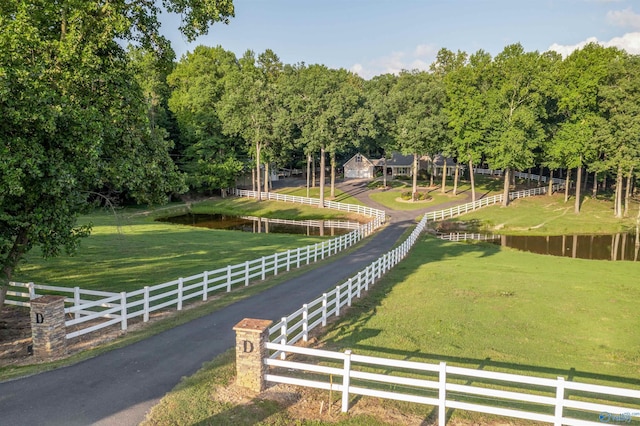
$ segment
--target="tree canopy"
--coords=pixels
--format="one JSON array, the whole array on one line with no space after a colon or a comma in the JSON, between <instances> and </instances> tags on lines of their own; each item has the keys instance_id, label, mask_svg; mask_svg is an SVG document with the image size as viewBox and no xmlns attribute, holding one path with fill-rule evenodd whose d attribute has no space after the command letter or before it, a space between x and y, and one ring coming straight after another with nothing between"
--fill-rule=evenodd
<instances>
[{"instance_id":1,"label":"tree canopy","mask_svg":"<svg viewBox=\"0 0 640 426\"><path fill-rule=\"evenodd\" d=\"M76 225L76 217L86 210L97 194L117 194L143 202L164 202L168 193L183 189L182 180L168 154L171 145L160 132L153 133L149 124L148 104L122 42L132 42L162 58L173 58L167 40L159 33L158 8L153 1L96 2L85 0L64 1L8 0L0 4L0 111L2 118L0 129L0 308L3 303L7 283L23 255L37 244L45 256L53 256L64 250L71 252L76 248L81 237L88 235L90 227ZM184 14L183 30L188 38L204 32L210 23L233 16L232 1L224 0L164 0L164 7Z\"/></svg>"}]
</instances>

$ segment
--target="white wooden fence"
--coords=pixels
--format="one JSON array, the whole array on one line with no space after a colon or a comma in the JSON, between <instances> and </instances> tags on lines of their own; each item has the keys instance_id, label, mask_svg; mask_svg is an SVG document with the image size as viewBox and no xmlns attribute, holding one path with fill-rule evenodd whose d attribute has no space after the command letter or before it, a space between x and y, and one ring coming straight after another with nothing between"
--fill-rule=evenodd
<instances>
[{"instance_id":1,"label":"white wooden fence","mask_svg":"<svg viewBox=\"0 0 640 426\"><path fill-rule=\"evenodd\" d=\"M245 286L268 277L324 259L350 247L371 234L385 222L385 215L383 211L367 207L333 202L327 202L326 207L373 217L372 221L347 234L319 243L286 251L186 277L128 292L117 293L28 283L10 282L10 287L5 304L30 307L30 300L44 294L61 294L65 296L65 312L70 318L66 321L67 331L67 339L78 337L119 323L122 331L127 330L129 319L140 317L146 322L152 312L174 307L178 310L182 310L184 304L194 300L207 300L213 293L230 292L234 287ZM272 193L263 193L263 198L276 199L282 201L317 205L317 200L303 197L295 197ZM236 194L240 196L254 196L254 192L237 190Z\"/></svg>"},{"instance_id":2,"label":"white wooden fence","mask_svg":"<svg viewBox=\"0 0 640 426\"><path fill-rule=\"evenodd\" d=\"M634 419L640 420L640 390L573 382L560 377L554 379L520 375L450 366L443 362L434 364L358 355L348 350L342 353L267 342L266 348L275 355L285 353L299 355L292 360L281 359L271 356L263 361L271 368L265 376L266 382L287 384L342 392L342 412L348 412L350 395L361 395L430 405L438 408L438 424L444 426L447 420L447 409L456 409L563 425L600 425L604 423L629 423Z\"/></svg>"}]
</instances>

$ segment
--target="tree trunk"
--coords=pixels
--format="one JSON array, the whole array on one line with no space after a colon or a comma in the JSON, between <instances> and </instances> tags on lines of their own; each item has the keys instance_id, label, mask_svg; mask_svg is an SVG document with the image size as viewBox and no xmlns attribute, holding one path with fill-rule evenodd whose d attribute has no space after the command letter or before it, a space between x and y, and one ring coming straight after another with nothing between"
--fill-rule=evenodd
<instances>
[{"instance_id":1,"label":"tree trunk","mask_svg":"<svg viewBox=\"0 0 640 426\"><path fill-rule=\"evenodd\" d=\"M504 181L503 196L502 205L506 207L507 206L509 205L509 193L511 176L511 172L510 168L505 168L504 173Z\"/></svg>"},{"instance_id":2,"label":"tree trunk","mask_svg":"<svg viewBox=\"0 0 640 426\"><path fill-rule=\"evenodd\" d=\"M387 175L386 158L386 153L385 156L383 158L383 186L386 190L387 185L387 181L386 179Z\"/></svg>"},{"instance_id":3,"label":"tree trunk","mask_svg":"<svg viewBox=\"0 0 640 426\"><path fill-rule=\"evenodd\" d=\"M264 166L265 173L264 180L265 178L264 187L264 192L268 193L269 191L269 181L270 183L269 174L269 163L267 162L265 162L265 168Z\"/></svg>"},{"instance_id":4,"label":"tree trunk","mask_svg":"<svg viewBox=\"0 0 640 426\"><path fill-rule=\"evenodd\" d=\"M312 159L310 154L308 154L307 157L307 174L306 178L307 192L307 199L310 195L310 190L311 170L311 163Z\"/></svg>"},{"instance_id":5,"label":"tree trunk","mask_svg":"<svg viewBox=\"0 0 640 426\"><path fill-rule=\"evenodd\" d=\"M630 198L631 194L631 187L633 172L633 168L632 166L627 177L625 192L624 207L623 216L626 217L628 216Z\"/></svg>"},{"instance_id":6,"label":"tree trunk","mask_svg":"<svg viewBox=\"0 0 640 426\"><path fill-rule=\"evenodd\" d=\"M550 196L552 196L553 192L553 176L554 172L550 167L549 170L549 176L548 187L548 191L547 195Z\"/></svg>"},{"instance_id":7,"label":"tree trunk","mask_svg":"<svg viewBox=\"0 0 640 426\"><path fill-rule=\"evenodd\" d=\"M565 184L565 195L564 202L567 203L569 198L569 192L571 173L571 169L567 169Z\"/></svg>"},{"instance_id":8,"label":"tree trunk","mask_svg":"<svg viewBox=\"0 0 640 426\"><path fill-rule=\"evenodd\" d=\"M580 199L581 195L582 179L582 167L580 166L581 167L577 167L576 178L576 191L575 196L574 211L575 215L580 213Z\"/></svg>"},{"instance_id":9,"label":"tree trunk","mask_svg":"<svg viewBox=\"0 0 640 426\"><path fill-rule=\"evenodd\" d=\"M531 188L531 168L528 168L527 181L527 187L530 188Z\"/></svg>"},{"instance_id":10,"label":"tree trunk","mask_svg":"<svg viewBox=\"0 0 640 426\"><path fill-rule=\"evenodd\" d=\"M313 156L312 161L312 187L315 188L316 186L316 166L315 159Z\"/></svg>"},{"instance_id":11,"label":"tree trunk","mask_svg":"<svg viewBox=\"0 0 640 426\"><path fill-rule=\"evenodd\" d=\"M453 193L454 196L458 195L457 194L457 190L459 175L459 164L456 163L456 165L454 171Z\"/></svg>"},{"instance_id":12,"label":"tree trunk","mask_svg":"<svg viewBox=\"0 0 640 426\"><path fill-rule=\"evenodd\" d=\"M256 191L256 179L255 175L256 171L255 168L252 168L252 175L251 179L252 187L252 191Z\"/></svg>"},{"instance_id":13,"label":"tree trunk","mask_svg":"<svg viewBox=\"0 0 640 426\"><path fill-rule=\"evenodd\" d=\"M598 187L597 182L597 171L594 171L593 178L594 180L592 190L592 197L595 199L597 196L597 191Z\"/></svg>"},{"instance_id":14,"label":"tree trunk","mask_svg":"<svg viewBox=\"0 0 640 426\"><path fill-rule=\"evenodd\" d=\"M435 166L433 162L434 161L431 161L430 168L430 187L431 189L434 185L434 180Z\"/></svg>"},{"instance_id":15,"label":"tree trunk","mask_svg":"<svg viewBox=\"0 0 640 426\"><path fill-rule=\"evenodd\" d=\"M28 230L25 228L20 228L10 249L6 255L4 264L0 273L0 313L3 310L9 283L12 279L12 275L16 265L18 264L24 253L29 242Z\"/></svg>"},{"instance_id":16,"label":"tree trunk","mask_svg":"<svg viewBox=\"0 0 640 426\"><path fill-rule=\"evenodd\" d=\"M442 171L443 175L442 178L442 182L441 193L446 193L446 181L447 171L446 158L443 157L443 166Z\"/></svg>"},{"instance_id":17,"label":"tree trunk","mask_svg":"<svg viewBox=\"0 0 640 426\"><path fill-rule=\"evenodd\" d=\"M261 182L260 178L261 174L260 165L260 152L261 148L260 143L256 143L256 185L257 183L256 199L261 202Z\"/></svg>"},{"instance_id":18,"label":"tree trunk","mask_svg":"<svg viewBox=\"0 0 640 426\"><path fill-rule=\"evenodd\" d=\"M324 144L321 148L320 169L320 183L319 181L320 196L319 207L324 209L324 200L325 178L325 149Z\"/></svg>"},{"instance_id":19,"label":"tree trunk","mask_svg":"<svg viewBox=\"0 0 640 426\"><path fill-rule=\"evenodd\" d=\"M417 197L417 185L418 163L418 154L414 152L413 169L413 175L412 196L412 201L415 202Z\"/></svg>"},{"instance_id":20,"label":"tree trunk","mask_svg":"<svg viewBox=\"0 0 640 426\"><path fill-rule=\"evenodd\" d=\"M616 218L622 218L622 192L623 178L621 168L619 168L616 179L615 199L615 203L614 212Z\"/></svg>"},{"instance_id":21,"label":"tree trunk","mask_svg":"<svg viewBox=\"0 0 640 426\"><path fill-rule=\"evenodd\" d=\"M331 199L335 199L335 189L336 167L336 162L335 153L333 152L332 151L330 159L331 173L331 182L330 195Z\"/></svg>"},{"instance_id":22,"label":"tree trunk","mask_svg":"<svg viewBox=\"0 0 640 426\"><path fill-rule=\"evenodd\" d=\"M472 203L476 201L475 182L475 178L472 159L470 159L469 162L469 170L471 189L472 199Z\"/></svg>"}]
</instances>

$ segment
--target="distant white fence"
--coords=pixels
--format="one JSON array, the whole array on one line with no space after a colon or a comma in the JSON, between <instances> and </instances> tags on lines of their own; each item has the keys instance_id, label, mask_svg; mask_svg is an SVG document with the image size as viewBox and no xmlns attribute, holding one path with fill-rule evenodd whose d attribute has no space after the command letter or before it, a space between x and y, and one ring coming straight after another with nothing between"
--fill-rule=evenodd
<instances>
[{"instance_id":1,"label":"distant white fence","mask_svg":"<svg viewBox=\"0 0 640 426\"><path fill-rule=\"evenodd\" d=\"M213 293L230 292L234 287L247 286L253 282L324 259L352 246L372 233L385 222L385 215L383 211L367 207L331 202L327 202L326 207L370 216L373 220L342 236L319 243L286 251L209 271L132 291L118 293L27 283L11 282L5 303L11 305L30 307L30 300L45 294L61 294L65 296L65 312L69 318L66 322L67 330L67 339L78 337L119 323L122 331L127 330L129 320L140 316L146 323L151 313L172 307L181 311L185 303L196 300L206 301ZM313 205L317 205L317 200L303 197L295 197L272 193L263 193L263 198ZM237 190L237 196L252 196L252 192Z\"/></svg>"},{"instance_id":2,"label":"distant white fence","mask_svg":"<svg viewBox=\"0 0 640 426\"><path fill-rule=\"evenodd\" d=\"M587 425L596 426L605 423L631 423L632 419L640 419L640 390L597 385L567 381L562 376L555 379L520 375L450 366L445 363L434 364L358 355L348 350L342 353L267 342L266 348L274 354L263 361L271 368L264 378L269 383L281 383L314 388L342 392L342 412L348 412L350 395L359 395L424 404L438 407L438 423L442 426L446 424L448 408L550 423L557 425ZM277 359L274 355L284 353L300 355L293 360ZM311 358L312 362L302 361Z\"/></svg>"},{"instance_id":3,"label":"distant white fence","mask_svg":"<svg viewBox=\"0 0 640 426\"><path fill-rule=\"evenodd\" d=\"M487 234L475 233L459 232L455 232L443 233L441 232L436 234L437 237L442 240L455 242L466 241L487 241L494 240L501 237L499 235Z\"/></svg>"}]
</instances>

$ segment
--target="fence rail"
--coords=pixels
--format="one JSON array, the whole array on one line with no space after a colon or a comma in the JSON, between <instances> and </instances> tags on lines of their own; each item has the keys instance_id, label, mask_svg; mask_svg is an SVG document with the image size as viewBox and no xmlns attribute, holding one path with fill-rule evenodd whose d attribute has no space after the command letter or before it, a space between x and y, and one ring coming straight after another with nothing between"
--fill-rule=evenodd
<instances>
[{"instance_id":1,"label":"fence rail","mask_svg":"<svg viewBox=\"0 0 640 426\"><path fill-rule=\"evenodd\" d=\"M118 324L123 331L127 330L129 320L140 317L146 323L152 313L167 308L183 309L184 304L194 300L207 300L213 293L230 292L234 287L247 286L251 283L322 260L350 247L368 236L383 224L386 218L383 211L367 207L327 201L326 207L343 211L352 212L371 217L373 220L344 235L323 242L288 250L241 263L203 272L198 274L128 292L117 293L28 283L11 282L5 303L11 305L30 307L30 300L45 294L61 294L65 296L65 312L69 318L66 322L68 340ZM262 193L263 198L281 201L317 205L318 200L272 193ZM237 196L256 196L253 191L234 190ZM326 221L325 224L344 225L343 221Z\"/></svg>"},{"instance_id":2,"label":"fence rail","mask_svg":"<svg viewBox=\"0 0 640 426\"><path fill-rule=\"evenodd\" d=\"M551 423L558 425L599 425L605 422L630 422L634 419L640 419L640 390L573 382L558 377L554 379L450 366L443 362L434 364L358 355L348 350L342 353L267 342L266 349L273 354L263 361L271 370L264 376L267 382L288 384L342 392L342 412L348 412L350 395L360 395L418 403L438 407L438 420L440 425L446 425L446 409L456 409ZM277 359L273 355L285 353L299 355L312 361Z\"/></svg>"}]
</instances>

